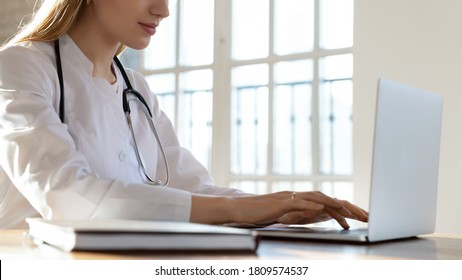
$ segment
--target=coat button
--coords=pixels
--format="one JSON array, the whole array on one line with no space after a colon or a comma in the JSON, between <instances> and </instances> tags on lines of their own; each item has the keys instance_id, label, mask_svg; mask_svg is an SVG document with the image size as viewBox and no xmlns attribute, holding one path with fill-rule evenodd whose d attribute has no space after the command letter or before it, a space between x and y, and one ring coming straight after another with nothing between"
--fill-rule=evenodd
<instances>
[{"instance_id":1,"label":"coat button","mask_svg":"<svg viewBox=\"0 0 462 280\"><path fill-rule=\"evenodd\" d=\"M120 152L118 156L120 161L123 162L126 160L127 156L128 155L124 152Z\"/></svg>"}]
</instances>

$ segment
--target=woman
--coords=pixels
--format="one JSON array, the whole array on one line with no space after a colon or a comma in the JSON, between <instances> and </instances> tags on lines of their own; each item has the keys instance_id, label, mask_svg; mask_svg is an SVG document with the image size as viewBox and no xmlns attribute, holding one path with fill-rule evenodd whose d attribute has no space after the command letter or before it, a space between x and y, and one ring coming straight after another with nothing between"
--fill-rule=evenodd
<instances>
[{"instance_id":1,"label":"woman","mask_svg":"<svg viewBox=\"0 0 462 280\"><path fill-rule=\"evenodd\" d=\"M143 49L148 45L162 19L169 15L168 0L45 0L29 24L0 51L0 228L25 227L24 218L32 216L41 216L47 219L79 219L112 218L187 221L212 224L235 223L255 224L284 223L309 223L335 219L344 229L349 227L345 217L366 221L368 213L351 203L334 199L318 192L281 192L264 195L249 195L234 189L215 187L208 173L187 150L180 147L171 123L160 109L156 97L151 93L143 76L127 68L127 78L114 62L113 57L121 52L125 46L135 49ZM126 90L130 85L141 94L147 105L145 112L142 103L130 102L130 117L137 132L133 138L122 107ZM159 134L157 141L155 130L151 131L146 115L151 112ZM149 155L138 161L137 145L142 152L150 148ZM156 185L157 179L168 186Z\"/></svg>"}]
</instances>

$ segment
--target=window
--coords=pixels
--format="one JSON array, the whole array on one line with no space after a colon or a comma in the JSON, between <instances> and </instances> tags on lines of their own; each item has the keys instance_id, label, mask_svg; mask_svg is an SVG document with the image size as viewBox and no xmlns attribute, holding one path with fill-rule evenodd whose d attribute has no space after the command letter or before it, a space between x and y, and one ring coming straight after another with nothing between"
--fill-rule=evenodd
<instances>
[{"instance_id":1,"label":"window","mask_svg":"<svg viewBox=\"0 0 462 280\"><path fill-rule=\"evenodd\" d=\"M349 199L353 199L352 174L353 159L352 126L353 85L352 79L353 58L353 0L170 0L171 16L163 21L149 47L142 53L127 51L124 59L145 75L153 90L157 95L163 109L173 122L182 145L189 149L212 173L218 185L240 188L246 191L260 193L282 190L320 190L334 196Z\"/></svg>"}]
</instances>

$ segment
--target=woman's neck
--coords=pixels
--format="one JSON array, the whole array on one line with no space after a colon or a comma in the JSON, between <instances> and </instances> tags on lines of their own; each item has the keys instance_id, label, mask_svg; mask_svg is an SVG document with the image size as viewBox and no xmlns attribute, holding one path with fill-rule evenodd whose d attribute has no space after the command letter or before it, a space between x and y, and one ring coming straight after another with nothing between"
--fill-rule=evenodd
<instances>
[{"instance_id":1,"label":"woman's neck","mask_svg":"<svg viewBox=\"0 0 462 280\"><path fill-rule=\"evenodd\" d=\"M116 81L116 77L112 69L112 60L120 45L120 43L109 37L93 20L95 17L91 15L91 9L87 9L83 10L81 15L72 28L68 32L69 35L81 50L93 64L93 71L92 76L105 79L112 84Z\"/></svg>"}]
</instances>

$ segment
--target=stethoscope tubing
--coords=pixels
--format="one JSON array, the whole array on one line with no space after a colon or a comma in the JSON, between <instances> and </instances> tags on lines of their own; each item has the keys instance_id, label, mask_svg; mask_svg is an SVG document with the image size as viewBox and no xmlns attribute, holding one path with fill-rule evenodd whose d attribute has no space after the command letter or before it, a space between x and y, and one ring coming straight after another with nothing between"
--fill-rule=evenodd
<instances>
[{"instance_id":1,"label":"stethoscope tubing","mask_svg":"<svg viewBox=\"0 0 462 280\"><path fill-rule=\"evenodd\" d=\"M167 159L163 145L159 136L153 119L153 115L143 96L133 88L123 66L118 58L115 56L113 60L120 71L122 75L127 88L123 90L122 105L133 140L135 148L135 153L139 164L143 172L147 179L149 184L168 186L170 178L169 173L169 168ZM153 179L148 175L139 152L138 145L136 139L130 114L131 112L129 102L135 102L139 104L149 121L148 122L153 133L158 143L166 168L166 181L164 182ZM64 101L65 99L64 82L60 52L59 39L58 39L54 41L54 45L57 71L60 88L60 96L59 115L62 123L64 123L65 111ZM129 100L128 95L133 94L136 98Z\"/></svg>"}]
</instances>

